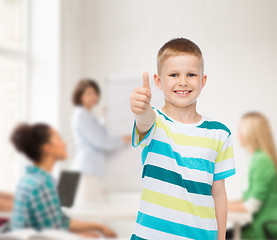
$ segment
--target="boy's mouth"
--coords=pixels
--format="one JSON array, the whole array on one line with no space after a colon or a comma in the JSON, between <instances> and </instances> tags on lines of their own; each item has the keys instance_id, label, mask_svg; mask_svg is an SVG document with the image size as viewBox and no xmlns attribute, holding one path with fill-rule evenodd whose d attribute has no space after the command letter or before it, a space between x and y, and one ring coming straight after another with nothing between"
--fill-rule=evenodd
<instances>
[{"instance_id":1,"label":"boy's mouth","mask_svg":"<svg viewBox=\"0 0 277 240\"><path fill-rule=\"evenodd\" d=\"M189 95L192 91L193 90L175 90L177 91L173 91L179 96L185 96Z\"/></svg>"}]
</instances>

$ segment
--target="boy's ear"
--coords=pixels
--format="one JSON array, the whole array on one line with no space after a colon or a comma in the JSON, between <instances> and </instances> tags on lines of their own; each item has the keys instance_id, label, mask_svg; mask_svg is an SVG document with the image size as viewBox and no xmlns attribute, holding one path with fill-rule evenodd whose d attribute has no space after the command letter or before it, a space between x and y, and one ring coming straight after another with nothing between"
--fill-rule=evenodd
<instances>
[{"instance_id":1,"label":"boy's ear","mask_svg":"<svg viewBox=\"0 0 277 240\"><path fill-rule=\"evenodd\" d=\"M158 74L154 74L154 81L157 87L161 90L162 90L161 80L159 75Z\"/></svg>"},{"instance_id":2,"label":"boy's ear","mask_svg":"<svg viewBox=\"0 0 277 240\"><path fill-rule=\"evenodd\" d=\"M203 74L202 79L202 85L201 89L204 89L202 88L206 85L207 79L207 75Z\"/></svg>"}]
</instances>

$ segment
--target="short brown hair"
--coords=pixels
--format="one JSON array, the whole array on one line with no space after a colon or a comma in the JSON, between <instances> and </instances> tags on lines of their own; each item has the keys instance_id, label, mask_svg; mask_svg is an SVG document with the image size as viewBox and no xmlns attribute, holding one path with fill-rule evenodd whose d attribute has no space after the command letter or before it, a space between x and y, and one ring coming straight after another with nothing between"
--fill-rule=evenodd
<instances>
[{"instance_id":1,"label":"short brown hair","mask_svg":"<svg viewBox=\"0 0 277 240\"><path fill-rule=\"evenodd\" d=\"M162 63L167 59L171 57L182 55L187 53L190 54L197 56L201 61L202 67L202 71L204 71L204 63L202 53L199 47L193 42L188 39L184 38L177 38L169 41L162 46L159 51L157 57L157 65L158 73L160 73Z\"/></svg>"},{"instance_id":2,"label":"short brown hair","mask_svg":"<svg viewBox=\"0 0 277 240\"><path fill-rule=\"evenodd\" d=\"M99 97L100 95L100 90L99 86L95 80L86 78L88 79L81 79L77 84L74 90L72 98L74 106L75 105L82 105L81 98L83 94L88 87L92 87L96 92Z\"/></svg>"}]
</instances>

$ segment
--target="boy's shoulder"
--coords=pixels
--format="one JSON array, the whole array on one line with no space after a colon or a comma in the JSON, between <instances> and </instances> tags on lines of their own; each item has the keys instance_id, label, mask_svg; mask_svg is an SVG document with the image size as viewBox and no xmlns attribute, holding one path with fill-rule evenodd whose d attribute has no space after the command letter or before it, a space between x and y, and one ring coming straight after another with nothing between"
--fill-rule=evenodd
<instances>
[{"instance_id":1,"label":"boy's shoulder","mask_svg":"<svg viewBox=\"0 0 277 240\"><path fill-rule=\"evenodd\" d=\"M223 132L228 136L231 135L231 132L229 128L222 122L210 117L203 115L202 116L202 120L198 123L200 124L190 124L193 125L197 128L209 130L213 130ZM160 108L158 108L152 107L157 116L158 116L165 120L164 123L169 122L173 123L176 122L176 121L163 113Z\"/></svg>"},{"instance_id":2,"label":"boy's shoulder","mask_svg":"<svg viewBox=\"0 0 277 240\"><path fill-rule=\"evenodd\" d=\"M231 132L229 128L222 122L214 119L207 116L203 116L204 120L199 126L196 127L212 130L221 130L229 134L228 135L228 136L231 135Z\"/></svg>"}]
</instances>

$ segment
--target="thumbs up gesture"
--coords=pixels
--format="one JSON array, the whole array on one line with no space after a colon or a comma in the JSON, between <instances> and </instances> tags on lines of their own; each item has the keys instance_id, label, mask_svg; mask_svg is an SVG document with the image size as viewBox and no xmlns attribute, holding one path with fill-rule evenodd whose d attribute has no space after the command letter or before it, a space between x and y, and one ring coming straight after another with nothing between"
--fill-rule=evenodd
<instances>
[{"instance_id":1,"label":"thumbs up gesture","mask_svg":"<svg viewBox=\"0 0 277 240\"><path fill-rule=\"evenodd\" d=\"M143 85L144 86L133 89L132 93L130 97L130 105L131 109L134 114L139 115L144 114L148 109L150 105L151 95L151 91L149 81L149 74L146 72L144 72L143 75Z\"/></svg>"}]
</instances>

